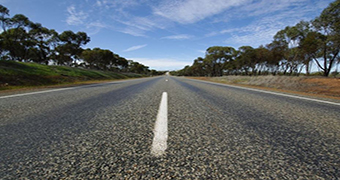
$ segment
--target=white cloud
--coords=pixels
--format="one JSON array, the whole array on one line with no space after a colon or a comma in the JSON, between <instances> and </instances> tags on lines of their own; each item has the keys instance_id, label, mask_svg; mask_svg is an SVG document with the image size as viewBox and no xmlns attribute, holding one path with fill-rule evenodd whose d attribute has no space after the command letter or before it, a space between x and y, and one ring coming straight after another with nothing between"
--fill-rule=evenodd
<instances>
[{"instance_id":1,"label":"white cloud","mask_svg":"<svg viewBox=\"0 0 340 180\"><path fill-rule=\"evenodd\" d=\"M135 29L131 28L121 28L116 31L118 31L122 33L128 34L133 36L140 37L147 37L145 34L145 32L134 28Z\"/></svg>"},{"instance_id":2,"label":"white cloud","mask_svg":"<svg viewBox=\"0 0 340 180\"><path fill-rule=\"evenodd\" d=\"M133 46L125 50L124 51L124 52L128 52L137 50L143 48L147 46L147 44L143 44L145 45L141 45Z\"/></svg>"},{"instance_id":3,"label":"white cloud","mask_svg":"<svg viewBox=\"0 0 340 180\"><path fill-rule=\"evenodd\" d=\"M249 17L247 16L255 17L255 20L248 22L248 24L244 26L238 26L214 31L206 34L205 37L220 36L227 36L224 43L229 45L238 46L250 45L256 47L260 45L264 45L269 43L273 40L273 36L280 30L288 26L293 26L297 23L302 20L306 20L307 21L311 20L310 15L317 11L321 10L320 5L316 6L314 3L310 3L310 0L287 0L275 1L275 3L270 0L264 0L260 1L255 1L255 3L240 7L240 8L230 13L238 14L242 14L243 19ZM237 17L238 15L234 15Z\"/></svg>"},{"instance_id":4,"label":"white cloud","mask_svg":"<svg viewBox=\"0 0 340 180\"><path fill-rule=\"evenodd\" d=\"M100 8L103 4L102 1L98 0L96 2L97 7L98 5Z\"/></svg>"},{"instance_id":5,"label":"white cloud","mask_svg":"<svg viewBox=\"0 0 340 180\"><path fill-rule=\"evenodd\" d=\"M206 53L206 50L197 50L197 52L204 54Z\"/></svg>"},{"instance_id":6,"label":"white cloud","mask_svg":"<svg viewBox=\"0 0 340 180\"><path fill-rule=\"evenodd\" d=\"M229 8L239 6L243 4L247 3L251 0L231 0L227 1L223 0L189 0L179 1L167 0L158 7L154 7L153 11L155 15L158 15L179 23L185 24L190 23L194 23L198 21L202 20L206 18L220 13L224 11Z\"/></svg>"},{"instance_id":7,"label":"white cloud","mask_svg":"<svg viewBox=\"0 0 340 180\"><path fill-rule=\"evenodd\" d=\"M99 28L106 28L107 26L107 25L100 22L91 22L86 25L88 28L94 27Z\"/></svg>"},{"instance_id":8,"label":"white cloud","mask_svg":"<svg viewBox=\"0 0 340 180\"><path fill-rule=\"evenodd\" d=\"M190 35L184 34L180 34L182 35L175 35L163 37L160 39L167 39L180 40L189 39L193 37Z\"/></svg>"},{"instance_id":9,"label":"white cloud","mask_svg":"<svg viewBox=\"0 0 340 180\"><path fill-rule=\"evenodd\" d=\"M66 20L67 24L70 25L81 25L85 23L83 22L87 19L88 15L89 14L87 14L82 11L77 11L74 5L67 7L68 16Z\"/></svg>"},{"instance_id":10,"label":"white cloud","mask_svg":"<svg viewBox=\"0 0 340 180\"><path fill-rule=\"evenodd\" d=\"M309 0L279 0L275 1L271 0L263 0L259 1L254 1L254 3L250 3L240 8L240 13L242 13L242 15L251 16L256 16L260 15L265 14L276 12L284 10L291 10L293 6L294 7L299 7L299 9L301 9L301 5L308 3ZM243 13L246 12L248 13Z\"/></svg>"},{"instance_id":11,"label":"white cloud","mask_svg":"<svg viewBox=\"0 0 340 180\"><path fill-rule=\"evenodd\" d=\"M161 59L163 58L158 59L140 58L130 58L147 66L151 68L149 69L164 70L177 70L181 69L186 66L192 64L192 61L188 62L180 60L170 59Z\"/></svg>"},{"instance_id":12,"label":"white cloud","mask_svg":"<svg viewBox=\"0 0 340 180\"><path fill-rule=\"evenodd\" d=\"M264 18L255 21L247 26L236 28L223 30L218 33L222 34L226 34L232 36L226 40L225 43L230 44L230 43L238 45L238 46L249 45L256 47L260 45L265 45L269 43L273 40L273 36L279 31L289 25L292 26L299 22L302 19L292 16L289 17L285 15L279 14L278 15Z\"/></svg>"}]
</instances>

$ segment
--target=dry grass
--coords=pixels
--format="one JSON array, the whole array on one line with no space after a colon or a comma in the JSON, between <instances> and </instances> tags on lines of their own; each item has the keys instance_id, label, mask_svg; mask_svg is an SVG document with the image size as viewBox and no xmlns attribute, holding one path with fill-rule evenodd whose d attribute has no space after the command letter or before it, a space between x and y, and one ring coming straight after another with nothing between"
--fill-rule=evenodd
<instances>
[{"instance_id":1,"label":"dry grass","mask_svg":"<svg viewBox=\"0 0 340 180\"><path fill-rule=\"evenodd\" d=\"M290 91L300 93L307 93L313 95L327 97L336 99L340 99L340 79L338 78L313 77L299 76L301 77L281 76L225 76L221 77L204 77L194 78L197 79L205 80L224 83L229 84L235 84L239 85L250 86L260 88L269 88L274 90L285 91Z\"/></svg>"}]
</instances>

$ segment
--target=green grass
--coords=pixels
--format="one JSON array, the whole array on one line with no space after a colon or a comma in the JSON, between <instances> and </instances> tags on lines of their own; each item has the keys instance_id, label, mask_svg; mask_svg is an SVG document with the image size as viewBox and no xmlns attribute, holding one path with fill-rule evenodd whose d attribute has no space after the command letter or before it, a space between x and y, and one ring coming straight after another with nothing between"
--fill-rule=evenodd
<instances>
[{"instance_id":1,"label":"green grass","mask_svg":"<svg viewBox=\"0 0 340 180\"><path fill-rule=\"evenodd\" d=\"M8 61L0 60L0 90L15 89L23 87L42 86L51 85L70 84L89 81L108 80L112 80L143 77L142 75L131 73L121 73L106 71L101 71L76 68L61 66L50 66L33 63L25 63L12 61Z\"/></svg>"}]
</instances>

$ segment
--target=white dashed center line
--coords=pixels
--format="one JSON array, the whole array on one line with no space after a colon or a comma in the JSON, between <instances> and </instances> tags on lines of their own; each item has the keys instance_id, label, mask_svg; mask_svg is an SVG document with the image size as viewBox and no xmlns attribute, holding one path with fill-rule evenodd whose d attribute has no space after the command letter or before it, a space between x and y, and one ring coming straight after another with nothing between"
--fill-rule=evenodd
<instances>
[{"instance_id":1,"label":"white dashed center line","mask_svg":"<svg viewBox=\"0 0 340 180\"><path fill-rule=\"evenodd\" d=\"M167 148L168 131L168 127L167 123L168 119L168 105L167 100L168 102L168 96L167 92L163 92L161 101L158 112L156 123L155 122L154 136L152 144L151 153L152 155L157 157L162 156Z\"/></svg>"}]
</instances>

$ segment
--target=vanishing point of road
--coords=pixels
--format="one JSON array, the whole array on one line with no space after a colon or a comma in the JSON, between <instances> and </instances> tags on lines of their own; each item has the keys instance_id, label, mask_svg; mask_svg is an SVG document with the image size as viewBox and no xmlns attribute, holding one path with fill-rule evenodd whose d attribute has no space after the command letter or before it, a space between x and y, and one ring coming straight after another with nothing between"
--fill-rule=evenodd
<instances>
[{"instance_id":1,"label":"vanishing point of road","mask_svg":"<svg viewBox=\"0 0 340 180\"><path fill-rule=\"evenodd\" d=\"M340 102L287 95L169 76L156 77L58 89L53 89L22 94L6 95L0 96L0 179L340 179Z\"/></svg>"}]
</instances>

